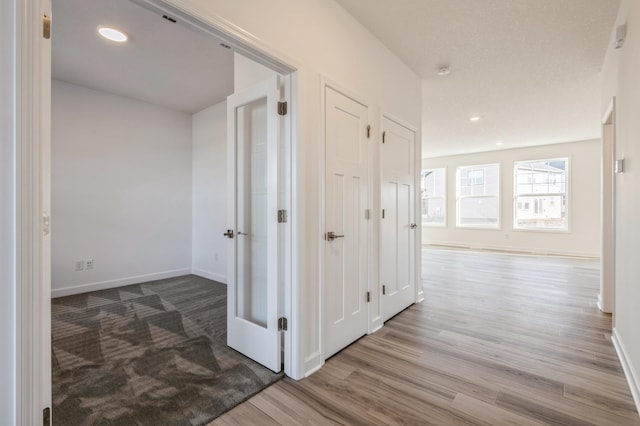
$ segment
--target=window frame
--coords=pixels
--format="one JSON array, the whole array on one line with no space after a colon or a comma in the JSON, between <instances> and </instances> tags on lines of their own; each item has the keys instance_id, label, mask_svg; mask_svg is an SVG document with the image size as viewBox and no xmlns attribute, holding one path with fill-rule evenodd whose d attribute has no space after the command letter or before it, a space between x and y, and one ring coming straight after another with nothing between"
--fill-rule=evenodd
<instances>
[{"instance_id":1,"label":"window frame","mask_svg":"<svg viewBox=\"0 0 640 426\"><path fill-rule=\"evenodd\" d=\"M493 231L502 229L502 183L501 162L491 163L468 165L456 167L456 187L455 191L456 201L456 228L464 229L487 230ZM495 199L497 200L497 220L495 225L464 225L460 223L460 199L478 198ZM496 195L474 195L460 196L460 170L463 169L483 168L483 187L486 183L486 174L484 169L490 167L496 167L497 171L497 191ZM474 180L473 185L477 185Z\"/></svg>"},{"instance_id":2,"label":"window frame","mask_svg":"<svg viewBox=\"0 0 640 426\"><path fill-rule=\"evenodd\" d=\"M520 232L551 233L561 234L562 233L570 233L571 215L571 180L570 176L571 168L571 158L567 156L565 157L560 157L514 161L513 168L513 198L512 209L513 213L512 226L513 231ZM555 161L565 161L565 193L560 193L518 194L517 170L518 165L524 163L547 162L552 162ZM565 198L565 227L561 228L531 228L518 226L518 197L532 197L530 198L549 196L564 196Z\"/></svg>"},{"instance_id":3,"label":"window frame","mask_svg":"<svg viewBox=\"0 0 640 426\"><path fill-rule=\"evenodd\" d=\"M421 206L421 224L423 227L436 228L448 228L448 171L447 166L443 167L423 168L421 171L421 195L420 200ZM422 204L423 200L422 195L422 185L423 181L422 174L428 170L434 171L439 170L443 171L444 188L443 197L428 197L425 199L442 199L443 201L444 210L443 215L444 219L443 223L431 223L422 221Z\"/></svg>"}]
</instances>

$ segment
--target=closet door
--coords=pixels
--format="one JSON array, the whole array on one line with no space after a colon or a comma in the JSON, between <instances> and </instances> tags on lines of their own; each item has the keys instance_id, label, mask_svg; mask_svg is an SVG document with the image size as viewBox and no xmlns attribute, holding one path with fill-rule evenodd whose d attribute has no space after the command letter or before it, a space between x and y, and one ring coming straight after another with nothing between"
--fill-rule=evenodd
<instances>
[{"instance_id":1,"label":"closet door","mask_svg":"<svg viewBox=\"0 0 640 426\"><path fill-rule=\"evenodd\" d=\"M368 316L367 302L369 258L368 253L369 229L366 215L369 203L369 160L368 131L368 108L361 103L327 86L325 92L325 215L324 270L324 314L325 358L329 357L366 333Z\"/></svg>"},{"instance_id":2,"label":"closet door","mask_svg":"<svg viewBox=\"0 0 640 426\"><path fill-rule=\"evenodd\" d=\"M383 320L386 321L413 303L415 296L416 275L415 270L415 239L419 236L415 218L414 159L416 132L387 117L382 118L383 140L381 152L382 173L382 191L381 200L383 212L381 220L380 265L380 280L382 295L381 301Z\"/></svg>"}]
</instances>

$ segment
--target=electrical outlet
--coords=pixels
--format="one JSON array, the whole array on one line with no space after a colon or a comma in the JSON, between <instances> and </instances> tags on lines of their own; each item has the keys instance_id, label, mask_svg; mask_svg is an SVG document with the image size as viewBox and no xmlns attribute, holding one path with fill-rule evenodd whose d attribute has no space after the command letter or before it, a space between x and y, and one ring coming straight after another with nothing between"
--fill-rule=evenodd
<instances>
[{"instance_id":1,"label":"electrical outlet","mask_svg":"<svg viewBox=\"0 0 640 426\"><path fill-rule=\"evenodd\" d=\"M82 260L76 260L75 263L75 271L82 271L84 268L84 261Z\"/></svg>"},{"instance_id":2,"label":"electrical outlet","mask_svg":"<svg viewBox=\"0 0 640 426\"><path fill-rule=\"evenodd\" d=\"M85 260L85 268L88 269L93 269L94 267L94 260L92 259L89 259Z\"/></svg>"}]
</instances>

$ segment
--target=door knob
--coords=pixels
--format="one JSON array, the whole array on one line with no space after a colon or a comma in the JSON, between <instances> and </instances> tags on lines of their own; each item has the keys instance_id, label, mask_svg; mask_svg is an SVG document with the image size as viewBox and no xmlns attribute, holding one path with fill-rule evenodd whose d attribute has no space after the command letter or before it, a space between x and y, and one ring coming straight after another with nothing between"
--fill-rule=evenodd
<instances>
[{"instance_id":1,"label":"door knob","mask_svg":"<svg viewBox=\"0 0 640 426\"><path fill-rule=\"evenodd\" d=\"M327 233L325 238L329 241L332 241L337 238L342 238L345 236L343 235L338 235L331 231Z\"/></svg>"},{"instance_id":2,"label":"door knob","mask_svg":"<svg viewBox=\"0 0 640 426\"><path fill-rule=\"evenodd\" d=\"M232 239L233 237L234 239L234 231L230 229L228 229L223 235L227 237Z\"/></svg>"},{"instance_id":3,"label":"door knob","mask_svg":"<svg viewBox=\"0 0 640 426\"><path fill-rule=\"evenodd\" d=\"M411 225L410 223L410 228L413 229L417 228L417 224L413 223Z\"/></svg>"}]
</instances>

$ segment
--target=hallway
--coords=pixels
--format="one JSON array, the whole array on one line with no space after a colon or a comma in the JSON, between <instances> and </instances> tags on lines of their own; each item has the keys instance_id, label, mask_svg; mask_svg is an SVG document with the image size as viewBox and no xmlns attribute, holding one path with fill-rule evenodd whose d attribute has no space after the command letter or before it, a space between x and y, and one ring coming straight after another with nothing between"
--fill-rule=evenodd
<instances>
[{"instance_id":1,"label":"hallway","mask_svg":"<svg viewBox=\"0 0 640 426\"><path fill-rule=\"evenodd\" d=\"M497 253L423 248L423 283L426 301L411 307L389 321L377 333L364 337L330 359L319 372L302 381L282 380L216 420L211 424L399 424L482 424L640 425L640 420L610 338L611 316L600 313L595 305L599 282L599 265L597 260L550 257L535 257Z\"/></svg>"}]
</instances>

